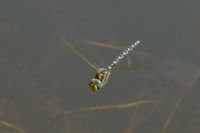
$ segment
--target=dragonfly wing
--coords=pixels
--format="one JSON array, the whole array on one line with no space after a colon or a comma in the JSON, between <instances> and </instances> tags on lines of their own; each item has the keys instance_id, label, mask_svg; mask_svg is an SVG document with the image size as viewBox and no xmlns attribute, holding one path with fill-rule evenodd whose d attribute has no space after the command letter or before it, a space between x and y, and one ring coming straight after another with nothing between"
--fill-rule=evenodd
<instances>
[{"instance_id":1,"label":"dragonfly wing","mask_svg":"<svg viewBox=\"0 0 200 133\"><path fill-rule=\"evenodd\" d=\"M86 43L86 44L98 47L106 48L116 50L120 50L121 51L125 49L126 48L122 47L116 45L104 43L91 40L81 40L78 42ZM129 54L127 57L127 63L129 68L131 68L132 62L131 57ZM127 69L126 67L125 71Z\"/></svg>"},{"instance_id":2,"label":"dragonfly wing","mask_svg":"<svg viewBox=\"0 0 200 133\"><path fill-rule=\"evenodd\" d=\"M94 63L93 63L87 58L86 57L86 56L81 53L80 50L79 50L73 46L71 42L67 41L63 38L62 40L64 44L65 44L78 56L93 68L96 70L98 70L99 66L98 66Z\"/></svg>"},{"instance_id":3,"label":"dragonfly wing","mask_svg":"<svg viewBox=\"0 0 200 133\"><path fill-rule=\"evenodd\" d=\"M122 50L125 48L123 47L122 47L111 44L104 43L90 40L81 40L78 42L87 43L89 45L91 45L104 48L114 49L118 50Z\"/></svg>"}]
</instances>

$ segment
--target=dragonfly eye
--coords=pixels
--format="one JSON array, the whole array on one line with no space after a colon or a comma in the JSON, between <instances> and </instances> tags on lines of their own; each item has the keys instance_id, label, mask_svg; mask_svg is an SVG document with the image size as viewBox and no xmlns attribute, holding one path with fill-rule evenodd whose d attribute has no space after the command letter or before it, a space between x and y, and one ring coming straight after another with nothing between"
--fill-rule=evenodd
<instances>
[{"instance_id":1,"label":"dragonfly eye","mask_svg":"<svg viewBox=\"0 0 200 133\"><path fill-rule=\"evenodd\" d=\"M97 92L102 86L101 80L100 82L98 79L92 79L89 84L90 87L93 92Z\"/></svg>"},{"instance_id":2,"label":"dragonfly eye","mask_svg":"<svg viewBox=\"0 0 200 133\"><path fill-rule=\"evenodd\" d=\"M89 84L89 85L92 91L96 92L101 88L97 87L99 86L93 83Z\"/></svg>"}]
</instances>

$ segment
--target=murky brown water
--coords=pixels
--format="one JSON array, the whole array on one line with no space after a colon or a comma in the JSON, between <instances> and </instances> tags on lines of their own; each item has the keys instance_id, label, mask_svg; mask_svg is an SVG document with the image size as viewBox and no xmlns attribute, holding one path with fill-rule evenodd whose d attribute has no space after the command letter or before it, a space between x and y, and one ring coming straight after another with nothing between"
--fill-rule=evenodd
<instances>
[{"instance_id":1,"label":"murky brown water","mask_svg":"<svg viewBox=\"0 0 200 133\"><path fill-rule=\"evenodd\" d=\"M200 110L199 95L200 68L199 55L200 45L199 34L200 10L199 6L200 2L194 0L190 1L182 0L161 1L157 0L153 1L141 1L137 0L123 1L106 1L50 0L22 0L14 1L2 0L0 3L0 133L95 133L165 133L169 132L180 133L198 133L200 130L199 123ZM79 40L91 40L106 44L112 44L116 46L127 47L129 43L139 39L142 43L131 55L133 66L132 71L118 71L112 73L111 78L106 86L99 92L95 94L89 90L88 82L95 71L86 63L77 56L61 42L60 37L62 36L68 41L75 42ZM72 43L77 47L88 57L101 66L108 66L112 61L120 52L119 50L110 49L92 46L85 43ZM119 64L126 64L126 59Z\"/></svg>"}]
</instances>

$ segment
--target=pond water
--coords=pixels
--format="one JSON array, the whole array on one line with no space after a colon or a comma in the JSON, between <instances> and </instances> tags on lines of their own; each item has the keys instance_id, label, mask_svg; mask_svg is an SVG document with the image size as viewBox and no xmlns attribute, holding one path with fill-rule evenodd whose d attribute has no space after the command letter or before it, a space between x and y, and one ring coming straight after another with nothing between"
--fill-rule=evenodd
<instances>
[{"instance_id":1,"label":"pond water","mask_svg":"<svg viewBox=\"0 0 200 133\"><path fill-rule=\"evenodd\" d=\"M1 0L0 5L0 133L100 133L165 133L169 132L180 133L198 133L200 130L199 124L200 108L200 89L200 62L199 58L200 54L200 42L199 38L200 30L199 24L200 20L200 14L199 1L174 0L164 1L157 0L151 1L131 0L123 1L115 0L108 1L104 0L98 1L82 0L21 0L15 1ZM131 69L127 70L127 60L125 59L119 63L119 67L118 71L113 71L109 81L99 92L95 93L90 90L88 84L95 72L95 70L63 43L61 38L63 38L74 46L79 49L84 56L100 66L105 67L111 63L120 52L120 49L105 48L111 44L115 47L127 48L131 43L137 40L141 41L140 45L129 54L132 64ZM94 46L94 44L100 44L100 46Z\"/></svg>"}]
</instances>

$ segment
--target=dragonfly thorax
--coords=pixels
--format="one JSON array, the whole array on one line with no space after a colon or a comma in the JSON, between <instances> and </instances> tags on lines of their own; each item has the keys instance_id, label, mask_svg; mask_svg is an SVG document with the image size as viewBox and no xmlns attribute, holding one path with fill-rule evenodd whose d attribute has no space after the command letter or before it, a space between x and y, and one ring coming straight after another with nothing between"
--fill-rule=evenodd
<instances>
[{"instance_id":1,"label":"dragonfly thorax","mask_svg":"<svg viewBox=\"0 0 200 133\"><path fill-rule=\"evenodd\" d=\"M104 86L107 82L111 73L109 69L105 68L99 68L96 72L94 76L95 77L91 79L89 83L89 85L92 91L96 92L97 91Z\"/></svg>"}]
</instances>

